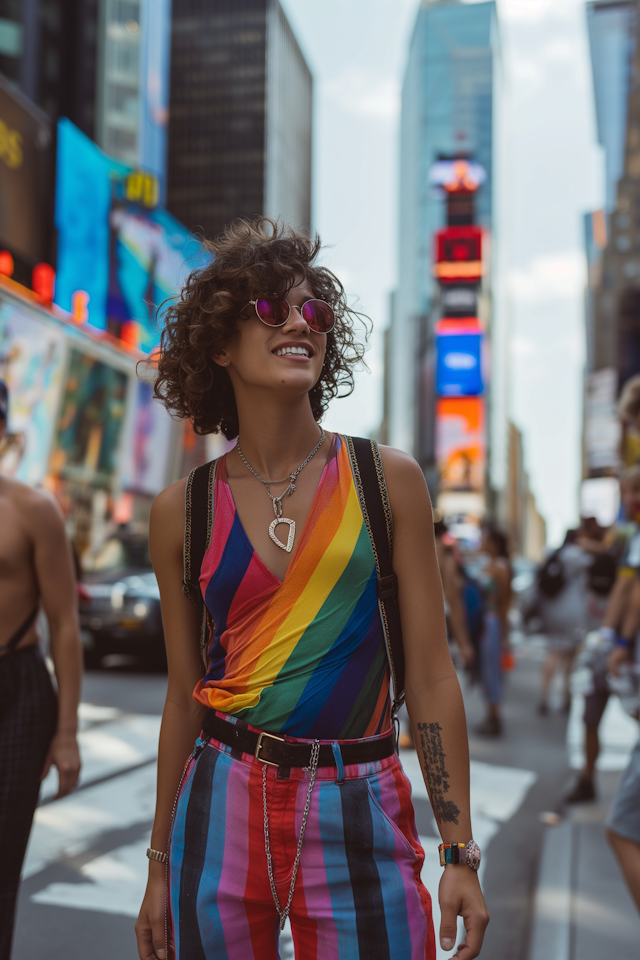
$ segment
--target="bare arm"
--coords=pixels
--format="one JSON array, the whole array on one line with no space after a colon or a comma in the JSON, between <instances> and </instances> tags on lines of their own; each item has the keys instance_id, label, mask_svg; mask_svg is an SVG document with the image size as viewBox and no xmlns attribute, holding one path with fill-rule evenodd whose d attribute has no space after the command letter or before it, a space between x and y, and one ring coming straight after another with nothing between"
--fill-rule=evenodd
<instances>
[{"instance_id":1,"label":"bare arm","mask_svg":"<svg viewBox=\"0 0 640 960\"><path fill-rule=\"evenodd\" d=\"M406 701L427 789L442 838L447 842L466 842L472 837L469 796L469 760L466 721L461 692L447 645L443 597L435 549L431 505L423 474L414 460L398 451L383 447L383 458L394 521L394 569L398 577L406 668ZM488 916L476 874L463 864L444 867L439 894L442 913L440 937L444 949L452 949L455 942L457 914L463 915L467 932L466 945L459 946L457 956L469 960L479 955Z\"/></svg>"},{"instance_id":2,"label":"bare arm","mask_svg":"<svg viewBox=\"0 0 640 960\"><path fill-rule=\"evenodd\" d=\"M616 630L621 627L622 621L631 589L636 580L635 572L630 570L624 569L618 573L615 582L608 600L606 611L603 620L602 626Z\"/></svg>"},{"instance_id":3,"label":"bare arm","mask_svg":"<svg viewBox=\"0 0 640 960\"><path fill-rule=\"evenodd\" d=\"M450 553L446 553L441 569L442 579L445 597L449 606L449 617L454 637L465 662L470 663L474 657L474 652L469 637L462 597L463 583L455 559Z\"/></svg>"},{"instance_id":4,"label":"bare arm","mask_svg":"<svg viewBox=\"0 0 640 960\"><path fill-rule=\"evenodd\" d=\"M43 773L44 778L52 763L57 767L59 779L58 797L68 794L76 784L80 770L80 760L76 737L77 729L77 715L82 683L82 655L79 634L75 577L70 545L67 538L61 513L56 503L48 497L38 493L29 506L28 522L34 546L34 566L39 589L50 630L50 646L58 690L58 714L56 732L50 748Z\"/></svg>"},{"instance_id":5,"label":"bare arm","mask_svg":"<svg viewBox=\"0 0 640 960\"><path fill-rule=\"evenodd\" d=\"M199 649L200 621L197 609L182 592L185 480L162 491L152 506L150 528L150 553L160 589L163 625L168 659L168 691L161 724L158 760L158 778L156 811L151 839L152 848L165 852L168 847L171 814L176 794L186 761L201 730L205 708L194 701L193 692L203 673ZM164 959L166 955L164 947L164 898L165 866L157 861L149 861L149 883L136 927L139 955L143 960Z\"/></svg>"}]
</instances>

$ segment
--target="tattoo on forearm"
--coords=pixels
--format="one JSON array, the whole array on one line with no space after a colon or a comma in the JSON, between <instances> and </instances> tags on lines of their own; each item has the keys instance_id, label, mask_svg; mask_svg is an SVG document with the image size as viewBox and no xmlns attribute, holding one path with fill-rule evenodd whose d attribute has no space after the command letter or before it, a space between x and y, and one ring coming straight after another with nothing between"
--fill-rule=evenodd
<instances>
[{"instance_id":1,"label":"tattoo on forearm","mask_svg":"<svg viewBox=\"0 0 640 960\"><path fill-rule=\"evenodd\" d=\"M451 800L447 800L444 795L449 791L449 775L445 766L445 754L443 748L441 736L442 728L439 723L417 723L420 739L420 745L424 762L428 791L433 811L437 822L446 822L458 824L459 809Z\"/></svg>"}]
</instances>

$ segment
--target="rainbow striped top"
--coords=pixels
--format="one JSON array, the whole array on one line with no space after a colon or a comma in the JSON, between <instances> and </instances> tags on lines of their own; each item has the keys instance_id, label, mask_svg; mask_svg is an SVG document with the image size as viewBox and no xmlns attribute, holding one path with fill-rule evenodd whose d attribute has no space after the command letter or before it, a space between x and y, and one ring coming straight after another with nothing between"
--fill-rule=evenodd
<instances>
[{"instance_id":1,"label":"rainbow striped top","mask_svg":"<svg viewBox=\"0 0 640 960\"><path fill-rule=\"evenodd\" d=\"M346 443L334 433L330 453L305 524L283 581L270 571L255 552L239 519L228 482L224 458L218 465L214 494L214 521L210 545L204 557L200 575L201 592L215 625L208 648L208 671L193 693L195 699L214 709L237 716L260 729L302 738L349 739L375 735L390 728L389 669L377 602L375 561L369 535L362 515Z\"/></svg>"}]
</instances>

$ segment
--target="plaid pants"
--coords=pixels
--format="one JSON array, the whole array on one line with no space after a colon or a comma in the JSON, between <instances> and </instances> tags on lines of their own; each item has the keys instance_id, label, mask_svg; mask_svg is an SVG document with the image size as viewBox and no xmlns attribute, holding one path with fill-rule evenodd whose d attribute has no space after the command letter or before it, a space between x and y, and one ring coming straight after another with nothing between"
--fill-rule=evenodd
<instances>
[{"instance_id":1,"label":"plaid pants","mask_svg":"<svg viewBox=\"0 0 640 960\"><path fill-rule=\"evenodd\" d=\"M11 948L16 900L22 865L40 787L40 777L56 724L56 698L50 677L38 646L30 646L0 657L0 960L9 960Z\"/></svg>"}]
</instances>

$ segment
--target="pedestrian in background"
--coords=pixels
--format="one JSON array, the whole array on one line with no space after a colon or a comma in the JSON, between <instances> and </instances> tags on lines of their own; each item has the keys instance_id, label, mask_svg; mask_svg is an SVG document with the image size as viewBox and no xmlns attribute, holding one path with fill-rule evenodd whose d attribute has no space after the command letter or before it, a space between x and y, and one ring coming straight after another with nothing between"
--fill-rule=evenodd
<instances>
[{"instance_id":1,"label":"pedestrian in background","mask_svg":"<svg viewBox=\"0 0 640 960\"><path fill-rule=\"evenodd\" d=\"M626 522L615 527L609 538L612 551L620 555L615 581L609 596L603 621L599 631L599 644L590 654L590 677L589 688L585 694L584 724L585 728L585 762L577 778L564 797L565 803L578 803L596 800L596 792L594 779L596 764L600 749L598 729L608 702L610 691L606 680L608 656L614 646L617 630L621 628L628 606L633 585L640 572L640 466L634 465L624 473L621 483L621 496Z\"/></svg>"},{"instance_id":2,"label":"pedestrian in background","mask_svg":"<svg viewBox=\"0 0 640 960\"><path fill-rule=\"evenodd\" d=\"M379 608L375 557L361 499L365 481L351 438L323 432L318 422L339 384L352 384L352 369L361 354L342 284L317 262L320 243L264 218L255 223L236 221L210 247L210 264L191 275L181 296L169 308L158 358L157 395L179 415L193 417L196 432L222 431L239 442L230 453L159 494L151 513L150 550L160 589L169 674L159 747L157 807L151 839L149 880L136 929L141 960L166 959L172 931L176 960L233 955L277 960L279 931L289 916L297 957L330 956L338 948L345 957L405 955L436 960L430 896L419 878L424 853L419 843L409 785L398 759L392 722L389 669ZM448 648L429 497L421 469L408 455L386 448L381 454L366 440L370 479L393 517L393 555L403 632L407 703L436 820L443 836L440 940L444 950L455 947L457 916L463 915L467 934L458 956L471 960L479 954L488 917L475 871L480 854L470 835L468 748L462 698ZM198 606L205 621L183 593L183 580ZM204 672L200 644L202 623L204 631ZM387 527L382 500L377 515Z\"/></svg>"},{"instance_id":3,"label":"pedestrian in background","mask_svg":"<svg viewBox=\"0 0 640 960\"><path fill-rule=\"evenodd\" d=\"M482 534L481 551L488 558L478 578L482 588L485 602L484 617L484 628L480 644L480 672L487 709L486 719L476 727L476 734L493 737L500 736L503 730L501 711L502 697L502 669L503 655L510 650L508 617L511 604L511 582L513 576L506 536L495 527L485 527Z\"/></svg>"},{"instance_id":4,"label":"pedestrian in background","mask_svg":"<svg viewBox=\"0 0 640 960\"><path fill-rule=\"evenodd\" d=\"M50 496L0 473L0 960L9 960L20 874L41 782L52 764L58 768L59 784L58 797L69 793L76 783L81 768L76 736L82 669L73 560L60 510ZM48 619L51 655L55 671L57 697L39 647L39 635L36 623L41 604ZM0 444L7 431L9 395L5 384L0 380Z\"/></svg>"},{"instance_id":5,"label":"pedestrian in background","mask_svg":"<svg viewBox=\"0 0 640 960\"><path fill-rule=\"evenodd\" d=\"M595 558L579 544L579 530L568 530L561 548L551 552L539 569L536 579L538 596L537 609L547 643L547 651L541 674L541 695L537 710L540 715L548 714L548 697L552 681L557 670L561 670L563 682L563 712L568 713L571 705L570 682L571 672L576 655L587 631L593 626L589 620L589 570Z\"/></svg>"}]
</instances>

